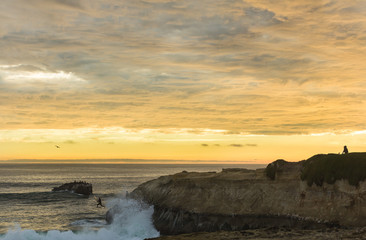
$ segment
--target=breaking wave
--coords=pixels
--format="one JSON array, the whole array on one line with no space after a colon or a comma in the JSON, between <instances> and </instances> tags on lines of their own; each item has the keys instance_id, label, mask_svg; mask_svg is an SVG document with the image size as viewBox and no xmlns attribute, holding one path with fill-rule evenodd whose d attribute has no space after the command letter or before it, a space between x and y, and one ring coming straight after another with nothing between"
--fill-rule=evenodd
<instances>
[{"instance_id":1,"label":"breaking wave","mask_svg":"<svg viewBox=\"0 0 366 240\"><path fill-rule=\"evenodd\" d=\"M107 207L112 207L119 210L114 215L112 224L107 225L105 221L95 220L80 220L70 224L83 226L83 230L75 232L71 231L66 231L52 230L45 232L37 232L33 230L23 229L19 226L15 226L14 228L9 230L6 234L0 235L0 240L80 240L141 240L147 238L159 237L159 232L154 227L152 222L153 206L147 206L134 200L122 198L123 199L114 199L107 204Z\"/></svg>"}]
</instances>

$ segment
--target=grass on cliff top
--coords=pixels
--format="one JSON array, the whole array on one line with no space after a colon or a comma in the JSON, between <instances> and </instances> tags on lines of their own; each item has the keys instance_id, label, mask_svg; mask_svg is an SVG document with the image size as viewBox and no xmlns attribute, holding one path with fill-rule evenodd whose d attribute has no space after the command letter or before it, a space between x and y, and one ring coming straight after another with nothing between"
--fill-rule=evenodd
<instances>
[{"instance_id":1,"label":"grass on cliff top","mask_svg":"<svg viewBox=\"0 0 366 240\"><path fill-rule=\"evenodd\" d=\"M319 154L312 157L305 161L304 161L301 175L301 179L306 182L310 186L314 183L318 186L322 186L324 182L331 184L335 183L335 181L343 179L348 180L349 184L354 186L358 186L360 182L366 179L366 153L351 153L347 154Z\"/></svg>"}]
</instances>

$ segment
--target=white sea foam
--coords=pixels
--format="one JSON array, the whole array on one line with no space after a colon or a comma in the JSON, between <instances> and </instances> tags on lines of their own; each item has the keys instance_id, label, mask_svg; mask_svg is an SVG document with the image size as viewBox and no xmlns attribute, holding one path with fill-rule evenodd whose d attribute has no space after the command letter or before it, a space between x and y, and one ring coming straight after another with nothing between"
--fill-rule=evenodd
<instances>
[{"instance_id":1,"label":"white sea foam","mask_svg":"<svg viewBox=\"0 0 366 240\"><path fill-rule=\"evenodd\" d=\"M77 226L82 227L86 229L99 229L106 226L107 224L106 220L94 219L86 219L82 220L78 220L69 224L72 226Z\"/></svg>"},{"instance_id":2,"label":"white sea foam","mask_svg":"<svg viewBox=\"0 0 366 240\"><path fill-rule=\"evenodd\" d=\"M93 231L86 227L83 231L75 233L71 231L65 231L51 230L45 233L39 233L33 230L26 230L22 229L18 226L10 230L5 234L0 236L0 240L141 240L147 238L158 237L159 233L153 226L152 222L153 206L145 206L134 200L130 199L114 199L106 205L111 206L115 206L119 210L114 217L113 224L102 227L99 230ZM82 221L75 224L83 223Z\"/></svg>"}]
</instances>

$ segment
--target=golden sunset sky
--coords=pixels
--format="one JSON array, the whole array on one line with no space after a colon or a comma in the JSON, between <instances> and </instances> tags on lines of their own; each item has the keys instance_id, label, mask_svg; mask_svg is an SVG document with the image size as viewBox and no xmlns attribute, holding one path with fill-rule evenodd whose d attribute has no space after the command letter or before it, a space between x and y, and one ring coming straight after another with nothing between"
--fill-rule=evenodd
<instances>
[{"instance_id":1,"label":"golden sunset sky","mask_svg":"<svg viewBox=\"0 0 366 240\"><path fill-rule=\"evenodd\" d=\"M366 152L366 1L360 0L256 0L184 0L1 0L0 9L0 160L29 159L76 162L82 159L92 162L164 163L267 163L280 158L292 161L305 159L317 153L342 152L344 144L352 151Z\"/></svg>"}]
</instances>

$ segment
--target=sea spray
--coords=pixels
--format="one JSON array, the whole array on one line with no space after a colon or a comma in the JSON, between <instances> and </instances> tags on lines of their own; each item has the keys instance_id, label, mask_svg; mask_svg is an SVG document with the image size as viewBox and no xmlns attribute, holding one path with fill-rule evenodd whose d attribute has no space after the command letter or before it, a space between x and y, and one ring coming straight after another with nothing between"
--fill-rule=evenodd
<instances>
[{"instance_id":1,"label":"sea spray","mask_svg":"<svg viewBox=\"0 0 366 240\"><path fill-rule=\"evenodd\" d=\"M110 229L114 232L118 232L120 235L132 237L138 237L147 238L153 236L158 236L159 234L152 224L152 215L154 211L153 206L149 206L141 202L131 199L121 198L119 199L114 199L106 205L108 207L116 208L119 210L115 215L112 223Z\"/></svg>"},{"instance_id":2,"label":"sea spray","mask_svg":"<svg viewBox=\"0 0 366 240\"><path fill-rule=\"evenodd\" d=\"M45 232L37 232L33 230L25 230L20 228L20 226L16 226L5 234L0 236L0 240L140 240L159 236L159 232L153 226L152 221L153 207L152 207L131 199L120 198L111 200L107 204L108 207L113 207L119 211L114 214L113 223L94 231L86 226L83 231L78 232L66 231L52 230Z\"/></svg>"}]
</instances>

